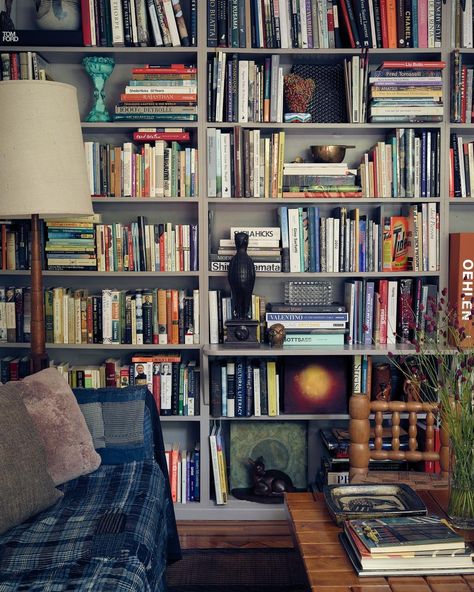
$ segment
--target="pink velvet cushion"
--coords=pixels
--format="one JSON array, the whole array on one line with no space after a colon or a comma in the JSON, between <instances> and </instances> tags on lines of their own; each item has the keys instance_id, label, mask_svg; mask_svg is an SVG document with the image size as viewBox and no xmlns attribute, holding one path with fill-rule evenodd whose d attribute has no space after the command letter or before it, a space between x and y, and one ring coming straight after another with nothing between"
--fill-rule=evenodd
<instances>
[{"instance_id":1,"label":"pink velvet cushion","mask_svg":"<svg viewBox=\"0 0 474 592\"><path fill-rule=\"evenodd\" d=\"M21 381L9 383L9 387L15 388L21 397L44 444L46 453L47 469L56 486L82 475L92 472L98 468L101 462L100 456L94 449L92 438L83 415L72 391L67 382L55 368L49 368L25 378Z\"/></svg>"}]
</instances>

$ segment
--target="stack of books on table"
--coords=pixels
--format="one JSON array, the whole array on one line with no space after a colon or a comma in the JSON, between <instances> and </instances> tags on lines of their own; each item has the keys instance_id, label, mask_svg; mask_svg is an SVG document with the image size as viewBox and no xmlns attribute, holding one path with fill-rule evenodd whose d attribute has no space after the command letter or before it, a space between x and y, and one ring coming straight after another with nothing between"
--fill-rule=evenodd
<instances>
[{"instance_id":1,"label":"stack of books on table","mask_svg":"<svg viewBox=\"0 0 474 592\"><path fill-rule=\"evenodd\" d=\"M344 307L338 304L330 305L296 305L275 303L268 305L269 312L266 313L266 321L268 329L275 324L282 324L285 328L286 336L283 345L290 346L313 346L330 345L343 346L346 329L349 316Z\"/></svg>"},{"instance_id":2,"label":"stack of books on table","mask_svg":"<svg viewBox=\"0 0 474 592\"><path fill-rule=\"evenodd\" d=\"M230 261L236 252L234 236L238 232L243 232L249 234L249 241L247 253L254 261L256 271L266 271L277 272L281 271L281 260L280 231L280 227L230 227L230 238L226 238L220 239L217 254L210 254L210 269L213 271L227 271Z\"/></svg>"},{"instance_id":3,"label":"stack of books on table","mask_svg":"<svg viewBox=\"0 0 474 592\"><path fill-rule=\"evenodd\" d=\"M434 516L406 517L392 517L364 520L349 520L344 523L344 532L340 534L340 539L355 569L359 576L428 575L448 575L456 573L474 574L473 548L465 543L464 539L448 526L446 521Z\"/></svg>"},{"instance_id":4,"label":"stack of books on table","mask_svg":"<svg viewBox=\"0 0 474 592\"><path fill-rule=\"evenodd\" d=\"M149 65L133 68L132 73L132 79L121 95L119 104L115 108L115 120L142 120L165 121L177 121L181 120L192 121L197 121L197 67L180 64L172 64L168 66Z\"/></svg>"},{"instance_id":5,"label":"stack of books on table","mask_svg":"<svg viewBox=\"0 0 474 592\"><path fill-rule=\"evenodd\" d=\"M348 168L347 163L283 163L283 197L342 197L353 198L362 196L360 188L356 181L357 171Z\"/></svg>"},{"instance_id":6,"label":"stack of books on table","mask_svg":"<svg viewBox=\"0 0 474 592\"><path fill-rule=\"evenodd\" d=\"M370 90L370 98L369 109L371 122L442 122L443 114L442 85L442 70L445 66L445 62L441 61L420 62L404 61L384 61L377 71L371 73L369 80Z\"/></svg>"}]
</instances>

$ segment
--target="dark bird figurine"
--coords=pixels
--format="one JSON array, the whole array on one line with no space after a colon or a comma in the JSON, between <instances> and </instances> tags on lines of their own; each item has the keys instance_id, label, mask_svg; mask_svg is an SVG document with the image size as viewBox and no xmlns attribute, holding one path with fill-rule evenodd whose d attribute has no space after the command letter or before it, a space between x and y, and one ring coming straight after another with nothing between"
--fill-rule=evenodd
<instances>
[{"instance_id":1,"label":"dark bird figurine","mask_svg":"<svg viewBox=\"0 0 474 592\"><path fill-rule=\"evenodd\" d=\"M235 239L236 253L230 261L228 272L228 280L231 290L233 310L233 319L248 319L252 295L255 282L255 267L252 259L247 253L249 237L247 233L240 232L235 234Z\"/></svg>"},{"instance_id":2,"label":"dark bird figurine","mask_svg":"<svg viewBox=\"0 0 474 592\"><path fill-rule=\"evenodd\" d=\"M262 456L259 456L254 462L251 458L247 459L252 466L253 489L253 493L258 496L273 497L281 497L284 492L294 492L295 488L290 477L280 470L269 469L271 470L265 470L264 460Z\"/></svg>"}]
</instances>

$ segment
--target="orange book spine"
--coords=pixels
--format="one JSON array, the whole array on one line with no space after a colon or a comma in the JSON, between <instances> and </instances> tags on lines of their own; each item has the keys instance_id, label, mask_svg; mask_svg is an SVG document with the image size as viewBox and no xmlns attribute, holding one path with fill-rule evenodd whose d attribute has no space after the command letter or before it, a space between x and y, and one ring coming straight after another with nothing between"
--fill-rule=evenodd
<instances>
[{"instance_id":1,"label":"orange book spine","mask_svg":"<svg viewBox=\"0 0 474 592\"><path fill-rule=\"evenodd\" d=\"M457 316L460 327L464 328L465 333L465 337L460 344L462 348L471 348L474 344L474 330L471 317L473 305L472 300L474 297L474 233L456 233L450 235L449 274L449 298L450 304L457 312Z\"/></svg>"},{"instance_id":2,"label":"orange book spine","mask_svg":"<svg viewBox=\"0 0 474 592\"><path fill-rule=\"evenodd\" d=\"M397 9L396 0L388 0L386 5L387 9L387 21L388 43L388 48L397 48Z\"/></svg>"},{"instance_id":3,"label":"orange book spine","mask_svg":"<svg viewBox=\"0 0 474 592\"><path fill-rule=\"evenodd\" d=\"M167 323L166 327L168 343L171 343L172 331L172 289L167 289L166 292L166 303Z\"/></svg>"},{"instance_id":4,"label":"orange book spine","mask_svg":"<svg viewBox=\"0 0 474 592\"><path fill-rule=\"evenodd\" d=\"M380 15L382 35L382 44L383 48L389 48L388 33L387 9L387 0L380 0Z\"/></svg>"},{"instance_id":5,"label":"orange book spine","mask_svg":"<svg viewBox=\"0 0 474 592\"><path fill-rule=\"evenodd\" d=\"M114 197L118 197L122 196L122 151L120 147L116 147L114 150L115 154L115 174L114 193Z\"/></svg>"},{"instance_id":6,"label":"orange book spine","mask_svg":"<svg viewBox=\"0 0 474 592\"><path fill-rule=\"evenodd\" d=\"M171 292L171 335L170 344L179 344L179 301L178 290L174 289Z\"/></svg>"},{"instance_id":7,"label":"orange book spine","mask_svg":"<svg viewBox=\"0 0 474 592\"><path fill-rule=\"evenodd\" d=\"M120 100L125 103L146 102L184 102L189 103L197 101L197 94L159 93L127 94L123 93L120 96Z\"/></svg>"},{"instance_id":8,"label":"orange book spine","mask_svg":"<svg viewBox=\"0 0 474 592\"><path fill-rule=\"evenodd\" d=\"M158 344L167 344L167 310L166 289L158 289L158 296L157 294L158 302Z\"/></svg>"},{"instance_id":9,"label":"orange book spine","mask_svg":"<svg viewBox=\"0 0 474 592\"><path fill-rule=\"evenodd\" d=\"M161 387L160 366L158 363L154 363L153 382L153 395L155 402L158 414L160 414L161 406Z\"/></svg>"},{"instance_id":10,"label":"orange book spine","mask_svg":"<svg viewBox=\"0 0 474 592\"><path fill-rule=\"evenodd\" d=\"M171 451L170 466L171 470L170 471L170 479L171 493L173 502L177 502L177 490L178 482L177 484L178 470L178 463L179 451L176 447Z\"/></svg>"}]
</instances>

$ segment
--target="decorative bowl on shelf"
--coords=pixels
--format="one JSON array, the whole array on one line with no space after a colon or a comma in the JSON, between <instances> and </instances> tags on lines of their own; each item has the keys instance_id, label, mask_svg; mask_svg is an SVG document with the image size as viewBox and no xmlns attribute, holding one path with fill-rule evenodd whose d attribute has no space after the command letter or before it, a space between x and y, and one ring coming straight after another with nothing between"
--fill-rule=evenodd
<instances>
[{"instance_id":1,"label":"decorative bowl on shelf","mask_svg":"<svg viewBox=\"0 0 474 592\"><path fill-rule=\"evenodd\" d=\"M346 149L352 149L356 146L342 145L310 145L310 150L314 163L338 163L342 162L345 156Z\"/></svg>"}]
</instances>

